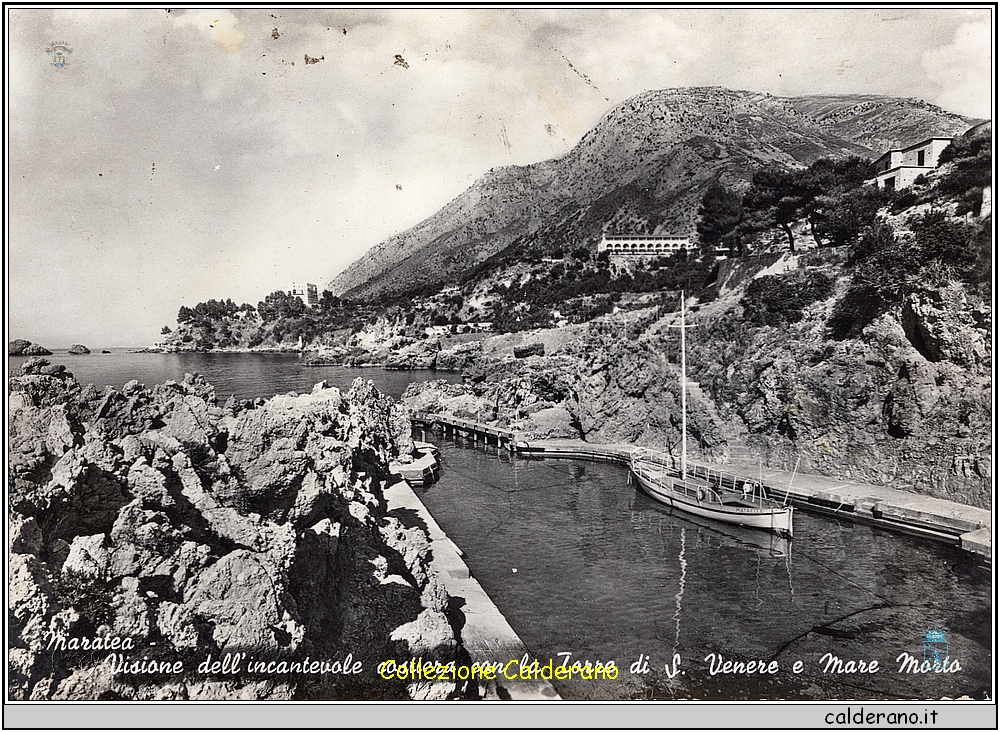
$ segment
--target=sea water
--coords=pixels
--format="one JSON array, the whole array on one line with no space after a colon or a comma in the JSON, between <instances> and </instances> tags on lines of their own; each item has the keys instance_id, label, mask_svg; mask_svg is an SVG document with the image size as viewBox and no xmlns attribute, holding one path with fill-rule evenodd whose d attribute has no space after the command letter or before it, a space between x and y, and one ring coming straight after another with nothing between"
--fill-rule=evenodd
<instances>
[{"instance_id":1,"label":"sea water","mask_svg":"<svg viewBox=\"0 0 1000 732\"><path fill-rule=\"evenodd\" d=\"M396 371L373 367L363 368L336 366L303 367L299 353L138 353L120 349L105 354L95 351L88 355L73 355L57 352L44 358L51 363L64 365L82 383L93 383L99 387L111 386L117 388L134 379L148 386L170 380L181 381L186 373L201 373L215 388L217 397L224 402L231 394L241 399L249 399L294 391L298 393L308 393L316 383L326 380L328 384L346 391L355 378L371 379L379 390L395 399L399 398L410 382L443 379L452 382L461 382L461 376L455 373L429 370ZM9 357L8 364L13 374L28 357Z\"/></svg>"},{"instance_id":2,"label":"sea water","mask_svg":"<svg viewBox=\"0 0 1000 732\"><path fill-rule=\"evenodd\" d=\"M434 517L466 555L469 568L538 660L616 662L618 680L555 682L556 689L567 699L939 699L966 695L981 700L992 684L990 574L954 547L796 510L794 540L787 542L762 531L733 527L671 511L630 485L625 467L573 460L514 458L504 449L448 440L437 434L443 462L440 481L417 491ZM947 629L948 655L962 667L957 673L901 673L901 653L922 658L927 630Z\"/></svg>"},{"instance_id":3,"label":"sea water","mask_svg":"<svg viewBox=\"0 0 1000 732\"><path fill-rule=\"evenodd\" d=\"M810 699L847 700L984 698L992 680L990 574L954 547L876 529L868 525L795 511L795 539L788 543L764 532L737 528L672 512L629 485L624 467L574 460L513 458L506 450L425 434L442 448L441 481L417 491L434 517L465 554L470 569L530 650L542 663L616 662L618 679L556 681L557 690L566 699ZM377 368L301 367L297 354L114 353L79 356L57 353L46 359L65 365L82 382L119 387L134 378L148 386L199 371L215 386L218 397L257 398L290 391L307 392L321 379L345 390L360 375L396 399L411 381L439 378L460 382L457 374L428 371L386 371ZM923 663L927 630L944 630L947 644L935 644L949 671L912 672L909 657ZM26 359L9 357L12 372Z\"/></svg>"}]
</instances>

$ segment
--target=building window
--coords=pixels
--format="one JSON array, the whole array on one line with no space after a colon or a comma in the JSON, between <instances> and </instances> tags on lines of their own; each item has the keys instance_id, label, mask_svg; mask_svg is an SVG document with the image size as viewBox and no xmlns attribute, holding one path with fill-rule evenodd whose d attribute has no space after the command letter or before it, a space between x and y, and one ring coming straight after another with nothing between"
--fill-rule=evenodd
<instances>
[{"instance_id":1,"label":"building window","mask_svg":"<svg viewBox=\"0 0 1000 732\"><path fill-rule=\"evenodd\" d=\"M925 166L925 151L922 150L917 152L917 166Z\"/></svg>"},{"instance_id":2,"label":"building window","mask_svg":"<svg viewBox=\"0 0 1000 732\"><path fill-rule=\"evenodd\" d=\"M895 190L895 176L887 178L884 182L884 189Z\"/></svg>"}]
</instances>

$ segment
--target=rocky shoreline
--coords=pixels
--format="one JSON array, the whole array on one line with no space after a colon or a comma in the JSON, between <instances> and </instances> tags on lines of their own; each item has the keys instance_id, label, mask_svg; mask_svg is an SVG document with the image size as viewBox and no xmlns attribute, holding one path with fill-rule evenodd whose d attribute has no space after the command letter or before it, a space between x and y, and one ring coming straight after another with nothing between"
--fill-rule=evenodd
<instances>
[{"instance_id":1,"label":"rocky shoreline","mask_svg":"<svg viewBox=\"0 0 1000 732\"><path fill-rule=\"evenodd\" d=\"M430 540L421 525L388 513L383 493L389 460L413 451L405 412L360 378L346 395L321 383L310 393L216 405L214 389L199 376L147 388L131 381L120 391L79 385L64 368L35 357L10 379L10 514L9 696L17 700L446 699L466 693L454 683L385 681L375 673L381 659L416 656L444 662L463 657L457 629L462 622L437 576L429 570ZM321 663L325 671L281 674L251 671L250 663Z\"/></svg>"}]
</instances>

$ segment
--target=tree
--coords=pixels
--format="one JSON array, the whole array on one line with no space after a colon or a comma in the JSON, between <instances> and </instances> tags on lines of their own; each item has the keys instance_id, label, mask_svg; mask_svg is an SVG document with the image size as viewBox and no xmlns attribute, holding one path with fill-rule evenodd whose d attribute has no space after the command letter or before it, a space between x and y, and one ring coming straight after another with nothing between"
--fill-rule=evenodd
<instances>
[{"instance_id":1,"label":"tree","mask_svg":"<svg viewBox=\"0 0 1000 732\"><path fill-rule=\"evenodd\" d=\"M785 275L757 277L751 281L741 302L747 322L762 325L780 326L786 323L794 323L802 320L804 308L814 302L830 297L834 290L835 280L822 272L811 270L793 270Z\"/></svg>"},{"instance_id":2,"label":"tree","mask_svg":"<svg viewBox=\"0 0 1000 732\"><path fill-rule=\"evenodd\" d=\"M874 186L866 186L845 191L839 194L816 196L811 205L810 221L814 238L818 245L836 246L856 243L864 232L876 222L878 209L885 203L886 195L885 191Z\"/></svg>"},{"instance_id":3,"label":"tree","mask_svg":"<svg viewBox=\"0 0 1000 732\"><path fill-rule=\"evenodd\" d=\"M173 332L172 331L167 325L164 325L161 330L161 335L167 335Z\"/></svg>"},{"instance_id":4,"label":"tree","mask_svg":"<svg viewBox=\"0 0 1000 732\"><path fill-rule=\"evenodd\" d=\"M177 322L179 324L187 323L197 318L198 314L192 309L182 305L178 311Z\"/></svg>"},{"instance_id":5,"label":"tree","mask_svg":"<svg viewBox=\"0 0 1000 732\"><path fill-rule=\"evenodd\" d=\"M764 167L754 173L752 186L745 197L744 202L759 211L766 212L772 222L785 232L791 253L795 251L794 236L790 225L798 219L802 204L802 200L798 186L796 173L780 166L772 164Z\"/></svg>"},{"instance_id":6,"label":"tree","mask_svg":"<svg viewBox=\"0 0 1000 732\"><path fill-rule=\"evenodd\" d=\"M743 215L742 199L740 195L726 188L718 179L714 179L709 185L703 196L699 210L699 221L697 229L703 244L713 247L719 246L722 242L734 232Z\"/></svg>"},{"instance_id":7,"label":"tree","mask_svg":"<svg viewBox=\"0 0 1000 732\"><path fill-rule=\"evenodd\" d=\"M304 314L306 308L302 300L283 291L279 290L267 295L264 300L258 303L257 312L261 319L266 322L286 318L298 317Z\"/></svg>"},{"instance_id":8,"label":"tree","mask_svg":"<svg viewBox=\"0 0 1000 732\"><path fill-rule=\"evenodd\" d=\"M817 234L815 227L817 206L860 187L872 174L870 163L861 157L825 158L816 161L806 169L793 171L774 164L765 166L754 173L752 186L744 197L744 207L765 218L771 225L780 227L786 235L790 251L794 252L794 237L791 226L805 216L813 227L814 239Z\"/></svg>"},{"instance_id":9,"label":"tree","mask_svg":"<svg viewBox=\"0 0 1000 732\"><path fill-rule=\"evenodd\" d=\"M324 290L320 298L319 305L322 310L329 311L340 308L342 305L340 298L332 294L332 292L328 290Z\"/></svg>"}]
</instances>

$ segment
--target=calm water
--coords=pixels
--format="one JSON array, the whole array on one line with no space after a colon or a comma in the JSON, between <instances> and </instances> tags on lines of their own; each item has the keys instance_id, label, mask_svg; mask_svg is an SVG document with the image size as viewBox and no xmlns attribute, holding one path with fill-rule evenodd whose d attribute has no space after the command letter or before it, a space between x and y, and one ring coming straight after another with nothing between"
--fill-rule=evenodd
<instances>
[{"instance_id":1,"label":"calm water","mask_svg":"<svg viewBox=\"0 0 1000 732\"><path fill-rule=\"evenodd\" d=\"M470 568L535 656L544 660L569 651L572 660L615 661L621 670L618 680L555 682L563 698L862 699L936 699L968 695L981 700L991 685L991 608L989 574L949 547L797 511L795 540L790 544L759 532L694 521L660 506L627 484L627 471L623 467L578 461L512 459L506 451L448 442L437 436L444 460L441 481L419 492L426 505L455 543L466 552ZM922 660L924 633L934 627L948 630L950 659L959 660L962 670L951 674L900 674L895 659L905 651ZM711 675L705 657L712 652L734 660L777 660L780 673L762 677ZM824 674L821 659L828 651L846 660L880 661L875 674ZM650 657L648 674L628 673L641 654ZM681 674L669 679L663 666L679 653ZM801 674L791 673L795 660L804 662Z\"/></svg>"},{"instance_id":2,"label":"calm water","mask_svg":"<svg viewBox=\"0 0 1000 732\"><path fill-rule=\"evenodd\" d=\"M120 388L132 378L148 386L171 380L182 380L186 373L201 373L215 386L217 397L223 401L233 394L238 398L248 399L295 391L301 393L310 391L317 382L325 380L331 385L346 390L357 377L372 380L380 391L398 400L410 382L443 379L453 382L461 382L460 375L448 372L418 371L387 371L380 368L351 368L336 366L302 367L298 354L197 353L129 353L123 350L114 350L108 354L94 352L89 355L77 356L57 352L45 358L52 363L63 363L80 382ZM20 367L27 357L8 357L11 372Z\"/></svg>"},{"instance_id":3,"label":"calm water","mask_svg":"<svg viewBox=\"0 0 1000 732\"><path fill-rule=\"evenodd\" d=\"M614 661L621 670L618 680L555 682L563 697L573 699L707 698L712 699L936 699L966 695L982 700L992 680L990 575L950 547L797 511L794 542L773 541L766 533L726 527L673 514L629 486L622 467L577 461L512 459L506 451L453 443L428 433L442 447L442 480L419 492L432 514L466 555L471 569L536 658L562 660L558 653L572 653L571 660ZM52 355L47 360L67 365L80 381L119 387L132 378L149 385L200 371L215 385L219 397L253 398L291 391L306 392L320 379L345 389L357 376L372 379L380 390L397 398L411 381L441 378L459 382L457 374L298 366L298 356L282 354L134 354L118 352L85 356ZM901 674L896 659L904 651L922 660L924 635L929 628L947 629L949 659L959 661L962 671L945 674ZM777 660L778 674L753 677L711 674L705 657L712 652L733 660ZM826 652L847 660L879 661L875 674L824 674L821 659ZM648 655L649 674L629 673L629 666ZM677 653L681 659L678 674L670 679L663 668ZM11 357L8 364L15 370L24 359ZM791 672L795 660L804 664L800 674Z\"/></svg>"}]
</instances>

